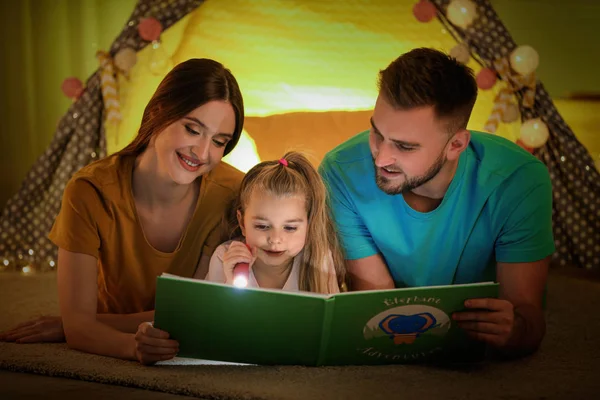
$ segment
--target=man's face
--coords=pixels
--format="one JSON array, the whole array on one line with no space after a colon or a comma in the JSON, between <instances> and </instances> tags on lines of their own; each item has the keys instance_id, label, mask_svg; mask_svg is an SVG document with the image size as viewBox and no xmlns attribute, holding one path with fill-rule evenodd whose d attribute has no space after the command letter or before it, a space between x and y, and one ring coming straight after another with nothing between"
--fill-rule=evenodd
<instances>
[{"instance_id":1,"label":"man's face","mask_svg":"<svg viewBox=\"0 0 600 400\"><path fill-rule=\"evenodd\" d=\"M447 161L446 149L451 138L445 128L445 124L441 123L435 116L433 107L425 107L408 110L398 110L393 108L383 96L379 96L376 103L371 121L371 127L369 140L371 152L374 160L376 182L379 188L386 193L392 195L410 191L432 180L440 171Z\"/></svg>"}]
</instances>

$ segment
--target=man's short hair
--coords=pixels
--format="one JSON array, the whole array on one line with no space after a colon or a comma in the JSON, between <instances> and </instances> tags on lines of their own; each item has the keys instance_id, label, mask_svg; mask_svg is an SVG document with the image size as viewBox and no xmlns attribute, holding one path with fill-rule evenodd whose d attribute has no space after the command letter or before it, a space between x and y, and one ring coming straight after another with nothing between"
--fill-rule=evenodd
<instances>
[{"instance_id":1,"label":"man's short hair","mask_svg":"<svg viewBox=\"0 0 600 400\"><path fill-rule=\"evenodd\" d=\"M477 86L472 69L446 54L440 51L429 48L417 48L400 56L385 69L380 71L378 82L379 91L394 108L407 110L427 106L433 106L436 117L440 120L447 121L449 134L454 134L457 130L466 128L470 116L477 97Z\"/></svg>"}]
</instances>

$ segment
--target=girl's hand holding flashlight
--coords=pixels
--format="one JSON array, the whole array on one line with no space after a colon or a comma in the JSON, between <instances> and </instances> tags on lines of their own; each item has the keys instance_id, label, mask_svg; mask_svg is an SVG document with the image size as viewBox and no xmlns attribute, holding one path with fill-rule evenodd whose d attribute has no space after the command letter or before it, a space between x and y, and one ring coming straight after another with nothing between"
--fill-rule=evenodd
<instances>
[{"instance_id":1,"label":"girl's hand holding flashlight","mask_svg":"<svg viewBox=\"0 0 600 400\"><path fill-rule=\"evenodd\" d=\"M247 284L249 269L245 269L243 265L237 268L241 269L237 275L235 271L237 264L247 264L250 268L256 259L256 249L251 250L247 245L238 241L232 241L223 257L223 265L225 278L227 284L232 284L239 287L245 287Z\"/></svg>"}]
</instances>

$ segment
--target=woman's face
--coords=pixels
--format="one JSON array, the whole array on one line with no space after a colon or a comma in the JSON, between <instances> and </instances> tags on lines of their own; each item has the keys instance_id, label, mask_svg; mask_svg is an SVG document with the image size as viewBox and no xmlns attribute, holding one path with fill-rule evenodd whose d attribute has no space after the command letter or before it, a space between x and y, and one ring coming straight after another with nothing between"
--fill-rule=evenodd
<instances>
[{"instance_id":1,"label":"woman's face","mask_svg":"<svg viewBox=\"0 0 600 400\"><path fill-rule=\"evenodd\" d=\"M195 179L213 169L220 161L223 156L226 144L233 138L236 125L234 109L229 102L221 101L211 101L195 109L181 119L171 124L155 137L154 145L156 152L160 171L168 176L176 183L184 185L192 183Z\"/></svg>"}]
</instances>

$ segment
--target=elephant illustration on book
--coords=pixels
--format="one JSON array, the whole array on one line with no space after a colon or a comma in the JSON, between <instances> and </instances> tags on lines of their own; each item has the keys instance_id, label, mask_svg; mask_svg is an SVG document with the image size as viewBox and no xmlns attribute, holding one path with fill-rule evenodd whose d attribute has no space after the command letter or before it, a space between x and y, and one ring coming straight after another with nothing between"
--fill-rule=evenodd
<instances>
[{"instance_id":1,"label":"elephant illustration on book","mask_svg":"<svg viewBox=\"0 0 600 400\"><path fill-rule=\"evenodd\" d=\"M416 314L410 315L392 314L383 319L379 324L379 328L389 336L393 340L395 345L406 344L412 344L418 336L437 326L436 318L430 312L423 312Z\"/></svg>"}]
</instances>

